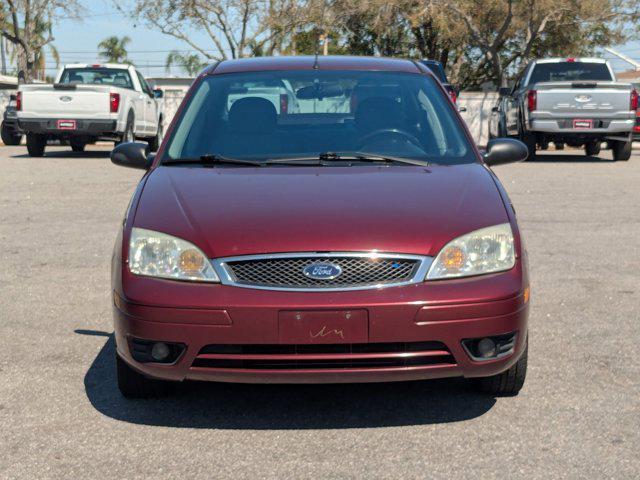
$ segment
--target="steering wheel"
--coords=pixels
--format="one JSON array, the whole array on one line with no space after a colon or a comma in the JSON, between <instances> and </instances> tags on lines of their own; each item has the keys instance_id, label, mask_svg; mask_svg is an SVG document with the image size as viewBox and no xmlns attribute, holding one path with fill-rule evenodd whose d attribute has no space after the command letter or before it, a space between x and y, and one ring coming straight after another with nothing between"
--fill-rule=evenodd
<instances>
[{"instance_id":1,"label":"steering wheel","mask_svg":"<svg viewBox=\"0 0 640 480\"><path fill-rule=\"evenodd\" d=\"M380 129L367 134L360 139L359 145L362 149L365 145L378 137L382 138L387 137L396 137L399 139L407 141L422 149L421 142L413 135L403 130L395 128L383 128L385 129Z\"/></svg>"}]
</instances>

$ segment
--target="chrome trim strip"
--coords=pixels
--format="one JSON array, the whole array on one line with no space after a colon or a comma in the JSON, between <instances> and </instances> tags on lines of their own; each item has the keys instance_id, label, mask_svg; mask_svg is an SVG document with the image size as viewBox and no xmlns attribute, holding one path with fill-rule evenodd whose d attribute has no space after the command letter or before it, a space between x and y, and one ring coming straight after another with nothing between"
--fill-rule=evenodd
<instances>
[{"instance_id":1,"label":"chrome trim strip","mask_svg":"<svg viewBox=\"0 0 640 480\"><path fill-rule=\"evenodd\" d=\"M221 284L236 287L263 290L301 292L313 292L317 293L347 291L383 289L420 283L424 281L429 268L433 261L433 257L416 255L370 252L298 252L296 253L282 253L228 257L212 259L211 262L219 278ZM335 257L356 258L389 258L403 260L415 260L420 262L413 277L409 280L401 282L389 283L351 287L314 288L296 288L274 287L242 284L237 282L227 264L230 262L295 258L337 258Z\"/></svg>"}]
</instances>

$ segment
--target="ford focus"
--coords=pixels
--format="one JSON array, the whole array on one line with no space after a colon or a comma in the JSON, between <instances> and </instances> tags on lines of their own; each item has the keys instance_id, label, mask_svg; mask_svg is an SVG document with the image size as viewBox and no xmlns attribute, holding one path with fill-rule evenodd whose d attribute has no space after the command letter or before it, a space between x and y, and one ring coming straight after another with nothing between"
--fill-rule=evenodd
<instances>
[{"instance_id":1,"label":"ford focus","mask_svg":"<svg viewBox=\"0 0 640 480\"><path fill-rule=\"evenodd\" d=\"M156 156L149 154L146 143L121 143L110 155L115 164L146 170L128 207L117 238L112 261L112 286L118 386L126 398L160 395L168 384L187 380L257 383L318 383L407 381L462 376L490 395L515 395L524 384L527 363L529 288L526 254L510 200L490 166L526 159L526 147L515 139L494 139L480 152L444 88L426 67L410 60L342 57L286 57L223 61L204 70L195 81L177 113Z\"/></svg>"}]
</instances>

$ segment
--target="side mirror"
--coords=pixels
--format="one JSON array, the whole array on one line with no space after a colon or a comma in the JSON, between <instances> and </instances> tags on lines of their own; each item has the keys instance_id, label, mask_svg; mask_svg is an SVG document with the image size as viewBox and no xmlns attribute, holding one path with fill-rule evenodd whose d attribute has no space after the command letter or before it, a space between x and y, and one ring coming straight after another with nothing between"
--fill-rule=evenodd
<instances>
[{"instance_id":1,"label":"side mirror","mask_svg":"<svg viewBox=\"0 0 640 480\"><path fill-rule=\"evenodd\" d=\"M159 89L154 89L153 92L154 98L159 99L163 98L163 90Z\"/></svg>"},{"instance_id":2,"label":"side mirror","mask_svg":"<svg viewBox=\"0 0 640 480\"><path fill-rule=\"evenodd\" d=\"M150 168L153 158L149 156L149 146L147 143L139 142L129 142L125 143L122 143L114 148L111 153L110 156L112 163L121 166L146 170Z\"/></svg>"},{"instance_id":3,"label":"side mirror","mask_svg":"<svg viewBox=\"0 0 640 480\"><path fill-rule=\"evenodd\" d=\"M525 144L518 140L510 138L497 138L499 139L490 140L487 145L486 151L483 156L484 161L488 166L492 166L523 161L527 159L528 155L528 150Z\"/></svg>"},{"instance_id":4,"label":"side mirror","mask_svg":"<svg viewBox=\"0 0 640 480\"><path fill-rule=\"evenodd\" d=\"M509 87L500 87L498 90L499 95L500 97L509 96L511 92L512 89Z\"/></svg>"}]
</instances>

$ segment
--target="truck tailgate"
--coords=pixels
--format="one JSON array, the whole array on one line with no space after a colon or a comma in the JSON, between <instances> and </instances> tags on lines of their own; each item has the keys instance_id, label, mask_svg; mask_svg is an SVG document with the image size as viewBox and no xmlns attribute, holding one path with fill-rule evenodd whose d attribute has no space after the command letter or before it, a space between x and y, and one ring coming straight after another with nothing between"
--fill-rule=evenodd
<instances>
[{"instance_id":1,"label":"truck tailgate","mask_svg":"<svg viewBox=\"0 0 640 480\"><path fill-rule=\"evenodd\" d=\"M595 117L602 118L613 117L624 118L631 113L630 104L631 85L623 83L600 81L569 81L565 82L545 82L534 84L531 88L537 91L537 104L536 113L546 113L553 117Z\"/></svg>"},{"instance_id":2,"label":"truck tailgate","mask_svg":"<svg viewBox=\"0 0 640 480\"><path fill-rule=\"evenodd\" d=\"M109 87L86 85L65 86L65 88L59 88L49 85L31 85L23 89L23 104L21 118L63 118L85 119L109 117L110 113L109 95L110 91Z\"/></svg>"}]
</instances>

